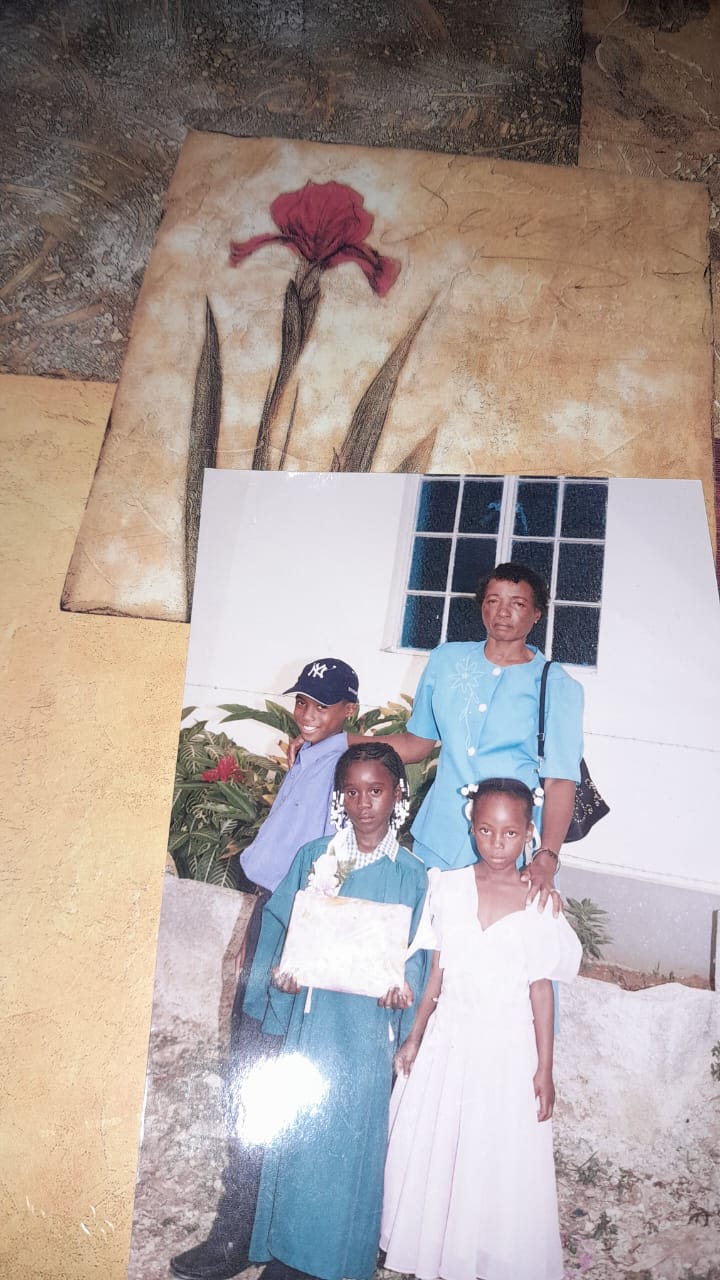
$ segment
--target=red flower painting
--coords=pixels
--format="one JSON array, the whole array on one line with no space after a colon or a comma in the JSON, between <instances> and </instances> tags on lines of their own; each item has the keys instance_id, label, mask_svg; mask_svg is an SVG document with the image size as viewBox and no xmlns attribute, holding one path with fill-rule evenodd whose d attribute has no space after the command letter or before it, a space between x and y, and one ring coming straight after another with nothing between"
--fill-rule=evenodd
<instances>
[{"instance_id":1,"label":"red flower painting","mask_svg":"<svg viewBox=\"0 0 720 1280\"><path fill-rule=\"evenodd\" d=\"M350 262L356 263L364 273L373 291L383 298L398 278L401 267L397 260L381 255L366 242L375 219L364 207L363 197L349 185L333 182L318 184L309 181L301 190L279 195L270 206L271 216L280 234L261 234L243 242L230 242L230 263L235 267L256 250L267 244L284 244L309 264L325 270Z\"/></svg>"},{"instance_id":2,"label":"red flower painting","mask_svg":"<svg viewBox=\"0 0 720 1280\"><path fill-rule=\"evenodd\" d=\"M278 415L282 398L310 336L320 299L321 276L328 270L346 263L358 264L377 297L385 297L396 281L402 267L398 261L377 252L367 241L375 219L365 208L363 196L350 186L334 182L319 184L308 182L300 190L279 195L270 205L270 214L279 232L261 234L244 241L230 241L230 264L235 268L257 250L269 244L285 245L300 258L295 277L289 281L285 293L282 322L280 359L276 375L268 389L260 421L252 463L253 469L270 470L272 429ZM279 460L278 470L284 467L295 411L293 403Z\"/></svg>"}]
</instances>

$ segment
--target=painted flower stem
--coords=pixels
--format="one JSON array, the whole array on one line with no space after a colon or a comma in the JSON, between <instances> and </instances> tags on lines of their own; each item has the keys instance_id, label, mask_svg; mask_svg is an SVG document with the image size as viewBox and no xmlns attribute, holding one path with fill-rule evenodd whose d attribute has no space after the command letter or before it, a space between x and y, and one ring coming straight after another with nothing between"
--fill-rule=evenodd
<instances>
[{"instance_id":1,"label":"painted flower stem","mask_svg":"<svg viewBox=\"0 0 720 1280\"><path fill-rule=\"evenodd\" d=\"M252 470L270 470L272 429L277 417L283 394L294 372L311 333L320 297L320 279L322 270L319 265L313 266L303 260L299 265L294 279L289 281L286 289L283 307L280 360L274 382L268 390L260 420L253 457ZM285 441L284 455L289 443L289 433Z\"/></svg>"}]
</instances>

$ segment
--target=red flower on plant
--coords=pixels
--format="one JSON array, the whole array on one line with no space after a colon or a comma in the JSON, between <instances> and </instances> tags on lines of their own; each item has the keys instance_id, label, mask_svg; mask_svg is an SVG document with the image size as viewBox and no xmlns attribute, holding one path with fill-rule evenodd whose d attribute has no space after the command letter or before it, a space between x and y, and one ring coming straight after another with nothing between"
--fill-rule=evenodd
<instances>
[{"instance_id":1,"label":"red flower on plant","mask_svg":"<svg viewBox=\"0 0 720 1280\"><path fill-rule=\"evenodd\" d=\"M308 182L301 190L280 195L271 204L270 213L281 234L261 234L243 242L230 242L230 264L236 266L257 249L271 243L284 244L309 264L324 270L349 262L355 262L361 268L374 292L381 297L385 296L398 277L402 265L397 260L381 255L366 242L374 223L374 217L364 207L363 197L350 186L334 182L319 184Z\"/></svg>"},{"instance_id":2,"label":"red flower on plant","mask_svg":"<svg viewBox=\"0 0 720 1280\"><path fill-rule=\"evenodd\" d=\"M211 782L215 781L230 782L241 781L244 775L233 756L226 756L219 759L216 767L203 772L201 776L203 781Z\"/></svg>"}]
</instances>

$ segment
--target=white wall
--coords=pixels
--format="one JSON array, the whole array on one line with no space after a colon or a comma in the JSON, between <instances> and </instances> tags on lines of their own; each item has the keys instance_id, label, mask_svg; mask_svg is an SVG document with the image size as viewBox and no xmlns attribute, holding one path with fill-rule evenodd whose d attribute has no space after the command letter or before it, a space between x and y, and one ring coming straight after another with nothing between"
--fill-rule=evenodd
<instances>
[{"instance_id":1,"label":"white wall","mask_svg":"<svg viewBox=\"0 0 720 1280\"><path fill-rule=\"evenodd\" d=\"M574 671L586 688L585 753L593 775L613 811L583 842L565 848L567 862L580 867L603 869L711 891L720 888L715 828L720 762L720 613L711 547L700 482L610 479L609 487L606 557L597 672Z\"/></svg>"},{"instance_id":2,"label":"white wall","mask_svg":"<svg viewBox=\"0 0 720 1280\"><path fill-rule=\"evenodd\" d=\"M597 671L572 670L586 690L586 759L613 812L583 841L565 849L567 863L711 891L719 889L714 809L720 762L720 613L702 491L699 481L611 480L609 484L607 543ZM209 471L206 477L185 702L198 705L203 718L219 703L237 701L260 705L293 683L305 662L319 656L340 656L359 670L361 703L371 707L413 692L425 659L388 650L389 634L403 587L418 478L392 475L323 475ZM263 730L222 726L256 749L272 746Z\"/></svg>"},{"instance_id":3,"label":"white wall","mask_svg":"<svg viewBox=\"0 0 720 1280\"><path fill-rule=\"evenodd\" d=\"M361 702L366 706L378 705L401 692L413 693L425 658L385 651L388 605L402 585L395 585L397 548L404 520L413 518L417 476L206 471L196 584L186 678L186 702L226 702L228 690L277 694L294 683L304 663L321 656L339 656L358 670Z\"/></svg>"}]
</instances>

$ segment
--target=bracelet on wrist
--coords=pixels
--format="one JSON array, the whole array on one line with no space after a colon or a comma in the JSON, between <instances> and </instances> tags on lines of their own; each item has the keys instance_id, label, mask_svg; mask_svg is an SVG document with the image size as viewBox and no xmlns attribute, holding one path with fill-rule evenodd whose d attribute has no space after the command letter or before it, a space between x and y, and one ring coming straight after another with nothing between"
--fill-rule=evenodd
<instances>
[{"instance_id":1,"label":"bracelet on wrist","mask_svg":"<svg viewBox=\"0 0 720 1280\"><path fill-rule=\"evenodd\" d=\"M543 853L550 855L556 860L556 872L560 866L560 858L558 852L548 847L542 846L536 850L530 862L534 862L539 855Z\"/></svg>"}]
</instances>

